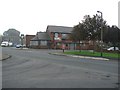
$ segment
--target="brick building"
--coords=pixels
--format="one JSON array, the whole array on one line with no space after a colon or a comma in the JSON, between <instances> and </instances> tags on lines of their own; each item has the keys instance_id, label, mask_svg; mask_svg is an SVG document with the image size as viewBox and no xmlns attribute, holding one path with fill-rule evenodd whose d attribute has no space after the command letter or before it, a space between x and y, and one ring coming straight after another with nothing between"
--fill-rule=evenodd
<instances>
[{"instance_id":1,"label":"brick building","mask_svg":"<svg viewBox=\"0 0 120 90\"><path fill-rule=\"evenodd\" d=\"M46 31L47 32L37 32L37 33L34 38L33 37L30 41L30 46L33 48L45 48L58 49L62 49L62 46L65 46L65 49L92 49L93 47L92 41L82 41L80 42L82 44L79 44L79 42L78 42L74 42L71 40L70 40L69 36L71 33L73 29L73 27L58 26L48 25Z\"/></svg>"}]
</instances>

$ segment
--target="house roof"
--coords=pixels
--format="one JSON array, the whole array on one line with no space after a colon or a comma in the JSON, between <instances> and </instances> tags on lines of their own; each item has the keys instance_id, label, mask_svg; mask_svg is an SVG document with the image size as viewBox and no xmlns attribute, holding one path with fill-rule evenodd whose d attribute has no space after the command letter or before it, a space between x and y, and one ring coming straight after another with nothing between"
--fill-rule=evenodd
<instances>
[{"instance_id":1,"label":"house roof","mask_svg":"<svg viewBox=\"0 0 120 90\"><path fill-rule=\"evenodd\" d=\"M31 38L32 41L41 40L50 40L50 39L49 35L45 32L37 32L36 36L32 39Z\"/></svg>"},{"instance_id":2,"label":"house roof","mask_svg":"<svg viewBox=\"0 0 120 90\"><path fill-rule=\"evenodd\" d=\"M73 29L73 27L60 26L48 25L47 28L46 32L47 31L52 32L65 33L71 33Z\"/></svg>"},{"instance_id":3,"label":"house roof","mask_svg":"<svg viewBox=\"0 0 120 90\"><path fill-rule=\"evenodd\" d=\"M35 35L25 35L28 36L35 37Z\"/></svg>"}]
</instances>

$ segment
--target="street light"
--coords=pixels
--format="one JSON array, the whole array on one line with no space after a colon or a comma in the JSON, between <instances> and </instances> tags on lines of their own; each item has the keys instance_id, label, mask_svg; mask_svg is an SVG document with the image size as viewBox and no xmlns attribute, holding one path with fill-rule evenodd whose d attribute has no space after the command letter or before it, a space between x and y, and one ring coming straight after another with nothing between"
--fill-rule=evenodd
<instances>
[{"instance_id":1,"label":"street light","mask_svg":"<svg viewBox=\"0 0 120 90\"><path fill-rule=\"evenodd\" d=\"M102 46L103 46L103 27L101 23L101 58L103 55L102 55L103 49L102 49ZM101 14L101 21L103 19L103 13L101 11L96 11ZM101 22L102 23L102 22Z\"/></svg>"}]
</instances>

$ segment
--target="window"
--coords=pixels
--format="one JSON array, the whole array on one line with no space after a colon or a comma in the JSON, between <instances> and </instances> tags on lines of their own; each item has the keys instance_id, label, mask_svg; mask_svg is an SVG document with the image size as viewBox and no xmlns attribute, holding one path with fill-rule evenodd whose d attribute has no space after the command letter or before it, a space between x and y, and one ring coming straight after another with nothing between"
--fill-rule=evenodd
<instances>
[{"instance_id":1,"label":"window","mask_svg":"<svg viewBox=\"0 0 120 90\"><path fill-rule=\"evenodd\" d=\"M42 41L41 40L40 45L47 45L47 41Z\"/></svg>"},{"instance_id":2,"label":"window","mask_svg":"<svg viewBox=\"0 0 120 90\"><path fill-rule=\"evenodd\" d=\"M67 34L62 34L62 39L66 39L67 38Z\"/></svg>"},{"instance_id":3,"label":"window","mask_svg":"<svg viewBox=\"0 0 120 90\"><path fill-rule=\"evenodd\" d=\"M37 46L38 45L38 41L30 41L30 45L33 46L31 45Z\"/></svg>"},{"instance_id":4,"label":"window","mask_svg":"<svg viewBox=\"0 0 120 90\"><path fill-rule=\"evenodd\" d=\"M55 33L55 38L58 38L58 33Z\"/></svg>"},{"instance_id":5,"label":"window","mask_svg":"<svg viewBox=\"0 0 120 90\"><path fill-rule=\"evenodd\" d=\"M62 38L63 37L67 36L67 34L62 34Z\"/></svg>"},{"instance_id":6,"label":"window","mask_svg":"<svg viewBox=\"0 0 120 90\"><path fill-rule=\"evenodd\" d=\"M59 36L59 33L55 33L54 41L55 40L61 40Z\"/></svg>"}]
</instances>

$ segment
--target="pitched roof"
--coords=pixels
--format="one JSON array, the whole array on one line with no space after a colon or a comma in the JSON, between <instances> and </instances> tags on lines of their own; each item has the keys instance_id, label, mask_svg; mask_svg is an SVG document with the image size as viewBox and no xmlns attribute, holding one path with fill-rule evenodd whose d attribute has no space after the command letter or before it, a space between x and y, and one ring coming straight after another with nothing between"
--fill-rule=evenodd
<instances>
[{"instance_id":1,"label":"pitched roof","mask_svg":"<svg viewBox=\"0 0 120 90\"><path fill-rule=\"evenodd\" d=\"M47 28L46 32L47 31L52 32L65 33L71 33L73 29L73 27L60 26L48 25Z\"/></svg>"},{"instance_id":2,"label":"pitched roof","mask_svg":"<svg viewBox=\"0 0 120 90\"><path fill-rule=\"evenodd\" d=\"M32 39L31 38L32 41L39 40L50 40L50 39L49 35L45 32L37 32L36 36Z\"/></svg>"}]
</instances>

